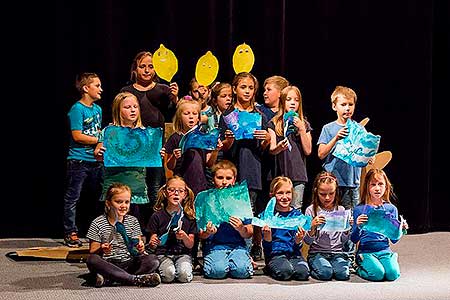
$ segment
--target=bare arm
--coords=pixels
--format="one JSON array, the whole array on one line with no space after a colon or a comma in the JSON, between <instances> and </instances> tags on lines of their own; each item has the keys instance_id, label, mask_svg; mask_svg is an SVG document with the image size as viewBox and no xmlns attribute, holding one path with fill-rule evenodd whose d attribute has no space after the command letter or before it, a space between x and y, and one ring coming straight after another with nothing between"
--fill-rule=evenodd
<instances>
[{"instance_id":1,"label":"bare arm","mask_svg":"<svg viewBox=\"0 0 450 300\"><path fill-rule=\"evenodd\" d=\"M98 142L98 138L94 136L88 135L82 133L81 130L72 130L71 132L73 140L78 143L89 145L97 144Z\"/></svg>"}]
</instances>

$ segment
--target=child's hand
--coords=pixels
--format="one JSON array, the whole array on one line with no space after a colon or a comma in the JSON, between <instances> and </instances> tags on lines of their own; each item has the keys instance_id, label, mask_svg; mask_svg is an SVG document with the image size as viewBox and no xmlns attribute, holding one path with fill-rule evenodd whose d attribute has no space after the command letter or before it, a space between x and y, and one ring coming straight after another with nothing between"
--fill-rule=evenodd
<instances>
[{"instance_id":1,"label":"child's hand","mask_svg":"<svg viewBox=\"0 0 450 300\"><path fill-rule=\"evenodd\" d=\"M359 215L356 221L356 223L358 226L366 222L367 222L368 218L368 216L364 214L360 214L362 215Z\"/></svg>"},{"instance_id":2,"label":"child's hand","mask_svg":"<svg viewBox=\"0 0 450 300\"><path fill-rule=\"evenodd\" d=\"M294 126L298 128L299 133L302 132L306 132L306 126L304 121L301 121L299 117L294 116L293 118L293 122Z\"/></svg>"},{"instance_id":3,"label":"child's hand","mask_svg":"<svg viewBox=\"0 0 450 300\"><path fill-rule=\"evenodd\" d=\"M282 151L284 151L288 149L289 147L289 142L287 138L284 139L277 143L276 147Z\"/></svg>"},{"instance_id":4,"label":"child's hand","mask_svg":"<svg viewBox=\"0 0 450 300\"><path fill-rule=\"evenodd\" d=\"M400 216L401 222L401 229L404 230L408 230L409 228L409 226L406 220L406 219L403 218L403 216Z\"/></svg>"},{"instance_id":5,"label":"child's hand","mask_svg":"<svg viewBox=\"0 0 450 300\"><path fill-rule=\"evenodd\" d=\"M217 145L215 150L220 151L223 147L223 143L220 139L219 137Z\"/></svg>"},{"instance_id":6,"label":"child's hand","mask_svg":"<svg viewBox=\"0 0 450 300\"><path fill-rule=\"evenodd\" d=\"M206 229L206 233L210 234L208 235L215 234L217 232L217 228L213 225L211 221L210 220L207 224Z\"/></svg>"},{"instance_id":7,"label":"child's hand","mask_svg":"<svg viewBox=\"0 0 450 300\"><path fill-rule=\"evenodd\" d=\"M235 138L234 133L229 129L228 128L225 132L225 137L227 140L230 139L234 140Z\"/></svg>"},{"instance_id":8,"label":"child's hand","mask_svg":"<svg viewBox=\"0 0 450 300\"><path fill-rule=\"evenodd\" d=\"M181 148L178 148L173 150L173 154L177 160L178 159L182 156L180 155L182 155Z\"/></svg>"},{"instance_id":9,"label":"child's hand","mask_svg":"<svg viewBox=\"0 0 450 300\"><path fill-rule=\"evenodd\" d=\"M232 216L229 218L229 222L232 227L236 230L240 232L241 232L244 227L244 226L241 219L237 217Z\"/></svg>"},{"instance_id":10,"label":"child's hand","mask_svg":"<svg viewBox=\"0 0 450 300\"><path fill-rule=\"evenodd\" d=\"M184 230L180 229L181 230L177 230L175 233L176 239L178 240L182 240L186 237L188 237L187 233Z\"/></svg>"},{"instance_id":11,"label":"child's hand","mask_svg":"<svg viewBox=\"0 0 450 300\"><path fill-rule=\"evenodd\" d=\"M164 159L166 154L166 150L163 146L160 151L160 155L162 159Z\"/></svg>"},{"instance_id":12,"label":"child's hand","mask_svg":"<svg viewBox=\"0 0 450 300\"><path fill-rule=\"evenodd\" d=\"M143 241L144 240L139 240L139 242L136 246L136 250L137 249L139 253L143 253L145 250L145 245Z\"/></svg>"},{"instance_id":13,"label":"child's hand","mask_svg":"<svg viewBox=\"0 0 450 300\"><path fill-rule=\"evenodd\" d=\"M349 218L349 222L350 226L353 226L354 222L354 220L353 216L350 216Z\"/></svg>"},{"instance_id":14,"label":"child's hand","mask_svg":"<svg viewBox=\"0 0 450 300\"><path fill-rule=\"evenodd\" d=\"M315 216L311 223L311 227L315 227L314 228L319 226L325 223L326 223L326 221L325 216L321 215L317 215L316 218Z\"/></svg>"},{"instance_id":15,"label":"child's hand","mask_svg":"<svg viewBox=\"0 0 450 300\"><path fill-rule=\"evenodd\" d=\"M255 139L260 140L265 140L269 142L270 142L270 135L267 130L254 130L253 135Z\"/></svg>"},{"instance_id":16,"label":"child's hand","mask_svg":"<svg viewBox=\"0 0 450 300\"><path fill-rule=\"evenodd\" d=\"M339 140L346 137L347 136L349 132L348 133L348 128L345 126L339 130L336 136L337 140Z\"/></svg>"},{"instance_id":17,"label":"child's hand","mask_svg":"<svg viewBox=\"0 0 450 300\"><path fill-rule=\"evenodd\" d=\"M178 97L179 89L179 88L176 82L172 82L172 84L171 82L169 86L170 88L170 92L174 95Z\"/></svg>"},{"instance_id":18,"label":"child's hand","mask_svg":"<svg viewBox=\"0 0 450 300\"><path fill-rule=\"evenodd\" d=\"M261 229L263 236L264 240L269 242L272 241L272 235L271 228L267 225L266 225Z\"/></svg>"},{"instance_id":19,"label":"child's hand","mask_svg":"<svg viewBox=\"0 0 450 300\"><path fill-rule=\"evenodd\" d=\"M305 230L301 227L299 226L295 236L295 242L298 244L302 241L305 234Z\"/></svg>"},{"instance_id":20,"label":"child's hand","mask_svg":"<svg viewBox=\"0 0 450 300\"><path fill-rule=\"evenodd\" d=\"M102 242L101 247L103 254L107 255L111 254L112 248L112 243L103 243Z\"/></svg>"},{"instance_id":21,"label":"child's hand","mask_svg":"<svg viewBox=\"0 0 450 300\"><path fill-rule=\"evenodd\" d=\"M94 150L94 155L96 160L99 161L103 161L104 157L104 154L106 150L106 148L102 146L103 147L99 147Z\"/></svg>"},{"instance_id":22,"label":"child's hand","mask_svg":"<svg viewBox=\"0 0 450 300\"><path fill-rule=\"evenodd\" d=\"M160 241L156 234L155 234L151 236L149 243L149 245L151 249L155 249L160 243Z\"/></svg>"}]
</instances>

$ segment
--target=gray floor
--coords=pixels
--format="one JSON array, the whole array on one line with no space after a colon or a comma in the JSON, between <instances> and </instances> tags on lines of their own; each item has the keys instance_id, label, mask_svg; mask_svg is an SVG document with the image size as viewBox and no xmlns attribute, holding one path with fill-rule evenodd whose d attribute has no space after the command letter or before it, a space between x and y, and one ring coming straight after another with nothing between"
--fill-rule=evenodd
<instances>
[{"instance_id":1,"label":"gray floor","mask_svg":"<svg viewBox=\"0 0 450 300\"><path fill-rule=\"evenodd\" d=\"M16 261L5 256L6 253L23 248L58 245L58 241L50 239L0 239L0 262L1 268L0 299L106 299L163 299L172 300L181 299L185 300L216 299L314 299L318 300L359 299L375 300L382 299L450 299L450 232L435 232L418 235L406 235L393 249L399 253L399 259L402 275L396 282L367 282L353 274L349 282L339 282L335 281L323 282L311 279L307 282L278 282L264 275L257 275L247 280L207 280L199 276L195 276L193 282L186 284L162 284L154 288L121 287L95 288L85 286L83 277L87 272L86 264L63 261L40 260L28 261Z\"/></svg>"}]
</instances>

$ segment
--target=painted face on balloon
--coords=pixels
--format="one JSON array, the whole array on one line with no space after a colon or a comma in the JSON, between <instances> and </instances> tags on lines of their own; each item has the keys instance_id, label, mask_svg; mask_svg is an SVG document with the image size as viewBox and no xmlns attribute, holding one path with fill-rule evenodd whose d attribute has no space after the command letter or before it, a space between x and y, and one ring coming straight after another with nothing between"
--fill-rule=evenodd
<instances>
[{"instance_id":1,"label":"painted face on balloon","mask_svg":"<svg viewBox=\"0 0 450 300\"><path fill-rule=\"evenodd\" d=\"M153 55L153 62L157 75L168 82L170 82L175 74L178 70L178 63L177 59L175 55L171 50L167 48L161 43L160 46Z\"/></svg>"},{"instance_id":2,"label":"painted face on balloon","mask_svg":"<svg viewBox=\"0 0 450 300\"><path fill-rule=\"evenodd\" d=\"M208 51L206 54L199 58L196 65L195 78L199 84L204 86L208 86L216 79L218 72L219 66L217 58L213 55L211 51Z\"/></svg>"}]
</instances>

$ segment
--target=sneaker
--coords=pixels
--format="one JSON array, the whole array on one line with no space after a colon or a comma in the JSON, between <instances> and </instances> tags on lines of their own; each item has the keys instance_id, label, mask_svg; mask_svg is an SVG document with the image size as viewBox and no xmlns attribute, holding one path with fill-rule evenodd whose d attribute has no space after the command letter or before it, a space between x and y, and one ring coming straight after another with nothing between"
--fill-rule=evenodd
<instances>
[{"instance_id":1,"label":"sneaker","mask_svg":"<svg viewBox=\"0 0 450 300\"><path fill-rule=\"evenodd\" d=\"M262 247L257 245L253 245L251 249L250 254L254 261L258 261L263 259L262 254Z\"/></svg>"},{"instance_id":2,"label":"sneaker","mask_svg":"<svg viewBox=\"0 0 450 300\"><path fill-rule=\"evenodd\" d=\"M98 288L99 288L105 285L105 279L102 274L97 273L96 276L95 283L95 287Z\"/></svg>"},{"instance_id":3,"label":"sneaker","mask_svg":"<svg viewBox=\"0 0 450 300\"><path fill-rule=\"evenodd\" d=\"M64 237L64 244L69 247L75 248L77 247L81 247L83 244L81 240L78 237L76 232L72 232L74 233L69 234Z\"/></svg>"},{"instance_id":4,"label":"sneaker","mask_svg":"<svg viewBox=\"0 0 450 300\"><path fill-rule=\"evenodd\" d=\"M141 287L154 287L160 284L161 283L161 279L159 274L157 273L149 273L151 274L147 274L135 275L134 282L135 285Z\"/></svg>"}]
</instances>

